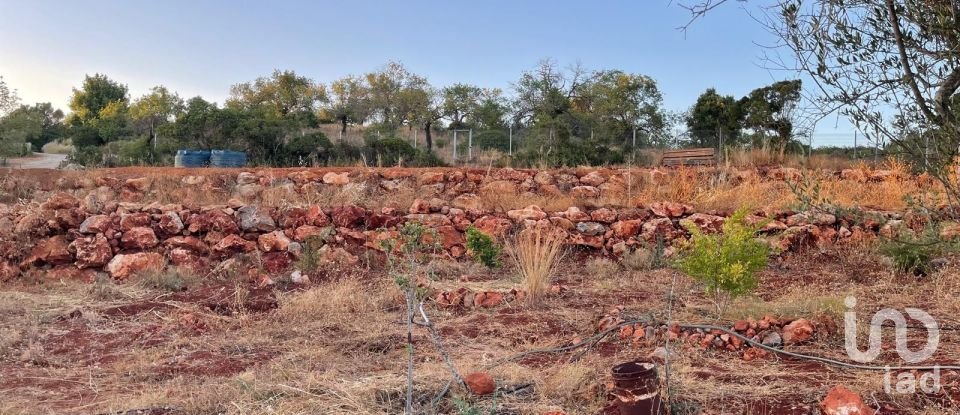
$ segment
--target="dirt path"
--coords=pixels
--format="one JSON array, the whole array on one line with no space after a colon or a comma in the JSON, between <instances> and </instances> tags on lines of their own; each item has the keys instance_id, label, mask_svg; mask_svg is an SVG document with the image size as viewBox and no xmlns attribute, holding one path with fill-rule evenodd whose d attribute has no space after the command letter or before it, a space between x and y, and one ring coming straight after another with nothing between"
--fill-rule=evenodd
<instances>
[{"instance_id":1,"label":"dirt path","mask_svg":"<svg viewBox=\"0 0 960 415\"><path fill-rule=\"evenodd\" d=\"M26 157L8 159L7 161L10 167L28 169L57 169L62 161L66 159L67 155L63 154L33 153L33 155Z\"/></svg>"}]
</instances>

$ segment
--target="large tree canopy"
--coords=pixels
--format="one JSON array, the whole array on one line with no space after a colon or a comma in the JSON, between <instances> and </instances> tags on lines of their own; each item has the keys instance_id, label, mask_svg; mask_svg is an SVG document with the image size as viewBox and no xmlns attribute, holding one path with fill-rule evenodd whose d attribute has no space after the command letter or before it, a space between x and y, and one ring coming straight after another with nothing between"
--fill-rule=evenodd
<instances>
[{"instance_id":1,"label":"large tree canopy","mask_svg":"<svg viewBox=\"0 0 960 415\"><path fill-rule=\"evenodd\" d=\"M69 106L71 110L71 124L86 124L101 117L101 111L111 106L110 112L117 113L119 107L126 107L129 99L127 86L109 79L105 74L96 74L92 76L87 75L84 80L80 89L73 88L73 94L70 100Z\"/></svg>"},{"instance_id":2,"label":"large tree canopy","mask_svg":"<svg viewBox=\"0 0 960 415\"><path fill-rule=\"evenodd\" d=\"M283 118L291 114L300 113L314 113L327 98L326 90L323 84L318 83L309 78L298 75L293 71L287 71L275 70L270 77L261 77L252 82L237 84L231 87L231 96L226 105L233 108L249 110L259 108L263 109L266 114L279 118Z\"/></svg>"}]
</instances>

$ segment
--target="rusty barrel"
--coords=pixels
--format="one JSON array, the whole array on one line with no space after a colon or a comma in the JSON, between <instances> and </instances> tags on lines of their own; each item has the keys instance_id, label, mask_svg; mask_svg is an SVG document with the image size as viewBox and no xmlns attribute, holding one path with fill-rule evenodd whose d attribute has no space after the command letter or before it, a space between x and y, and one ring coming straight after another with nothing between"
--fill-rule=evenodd
<instances>
[{"instance_id":1,"label":"rusty barrel","mask_svg":"<svg viewBox=\"0 0 960 415\"><path fill-rule=\"evenodd\" d=\"M635 361L620 364L612 368L612 373L614 388L611 393L617 400L617 405L621 415L660 415L666 412L662 404L659 392L660 384L655 364L650 362L639 362Z\"/></svg>"}]
</instances>

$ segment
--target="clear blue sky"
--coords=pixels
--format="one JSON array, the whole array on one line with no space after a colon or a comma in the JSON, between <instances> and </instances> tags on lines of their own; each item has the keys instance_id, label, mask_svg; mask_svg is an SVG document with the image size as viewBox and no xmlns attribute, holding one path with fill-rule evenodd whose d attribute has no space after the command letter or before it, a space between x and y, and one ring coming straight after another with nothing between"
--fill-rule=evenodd
<instances>
[{"instance_id":1,"label":"clear blue sky","mask_svg":"<svg viewBox=\"0 0 960 415\"><path fill-rule=\"evenodd\" d=\"M755 88L790 75L766 70L758 44L772 44L770 36L735 1L719 8L684 33L676 29L688 20L687 12L668 0L614 1L362 1L140 1L98 1L0 0L0 73L26 102L49 101L65 109L72 87L79 85L84 75L101 72L129 86L133 97L141 96L152 86L164 84L186 98L199 95L222 103L231 85L271 73L274 68L291 69L322 82L375 69L394 59L440 86L460 81L508 90L523 70L530 69L542 58L552 58L564 66L579 61L591 69L616 69L645 74L657 80L669 110L686 110L703 90L712 86L722 93L740 96ZM842 121L837 129L831 119L818 125L813 144L852 144L851 128Z\"/></svg>"}]
</instances>

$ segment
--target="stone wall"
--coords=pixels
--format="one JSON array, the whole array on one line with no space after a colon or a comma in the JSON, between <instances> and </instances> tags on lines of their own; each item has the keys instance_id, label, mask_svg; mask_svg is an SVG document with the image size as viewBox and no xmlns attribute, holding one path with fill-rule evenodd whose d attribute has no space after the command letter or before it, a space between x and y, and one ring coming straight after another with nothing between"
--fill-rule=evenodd
<instances>
[{"instance_id":1,"label":"stone wall","mask_svg":"<svg viewBox=\"0 0 960 415\"><path fill-rule=\"evenodd\" d=\"M719 231L729 212L697 212L689 205L660 201L647 206L578 208L573 206L561 211L547 211L535 205L503 212L484 211L477 192L512 194L563 194L586 200L625 191L628 176L643 175L650 181L662 180L666 174L657 170L634 171L585 169L562 171L539 171L504 169L488 171L456 170L367 169L350 171L297 171L282 175L241 172L228 187L236 198L224 205L206 206L148 203L158 190L153 179L142 177L126 179L98 178L92 183L80 184L71 192L55 193L43 203L4 206L0 213L0 280L9 280L32 270L49 271L53 276L91 280L101 271L120 281L145 271L175 265L203 272L238 254L259 252L263 271L269 274L289 273L311 235L326 238L322 259L332 264L355 264L363 250L382 250L382 241L398 237L398 227L411 220L435 229L446 256L455 259L466 258L464 232L470 225L497 237L505 237L521 226L543 226L566 232L568 244L594 254L618 256L640 246L651 246L661 240L669 246L674 239L688 237L686 227L691 224L709 232ZM839 217L826 213L783 211L751 214L750 221L766 221L761 235L780 251L860 239L876 232L891 232L903 223L900 212L862 211L855 217ZM408 206L392 206L372 209L355 205L316 204L286 207L273 207L243 202L269 186L284 186L297 193L319 192L325 187L374 186L384 199L402 186L413 187L421 197ZM224 178L186 176L177 179L183 187L195 187L197 191L223 191ZM761 172L732 172L733 178L761 173L766 180L784 180L786 168Z\"/></svg>"}]
</instances>

